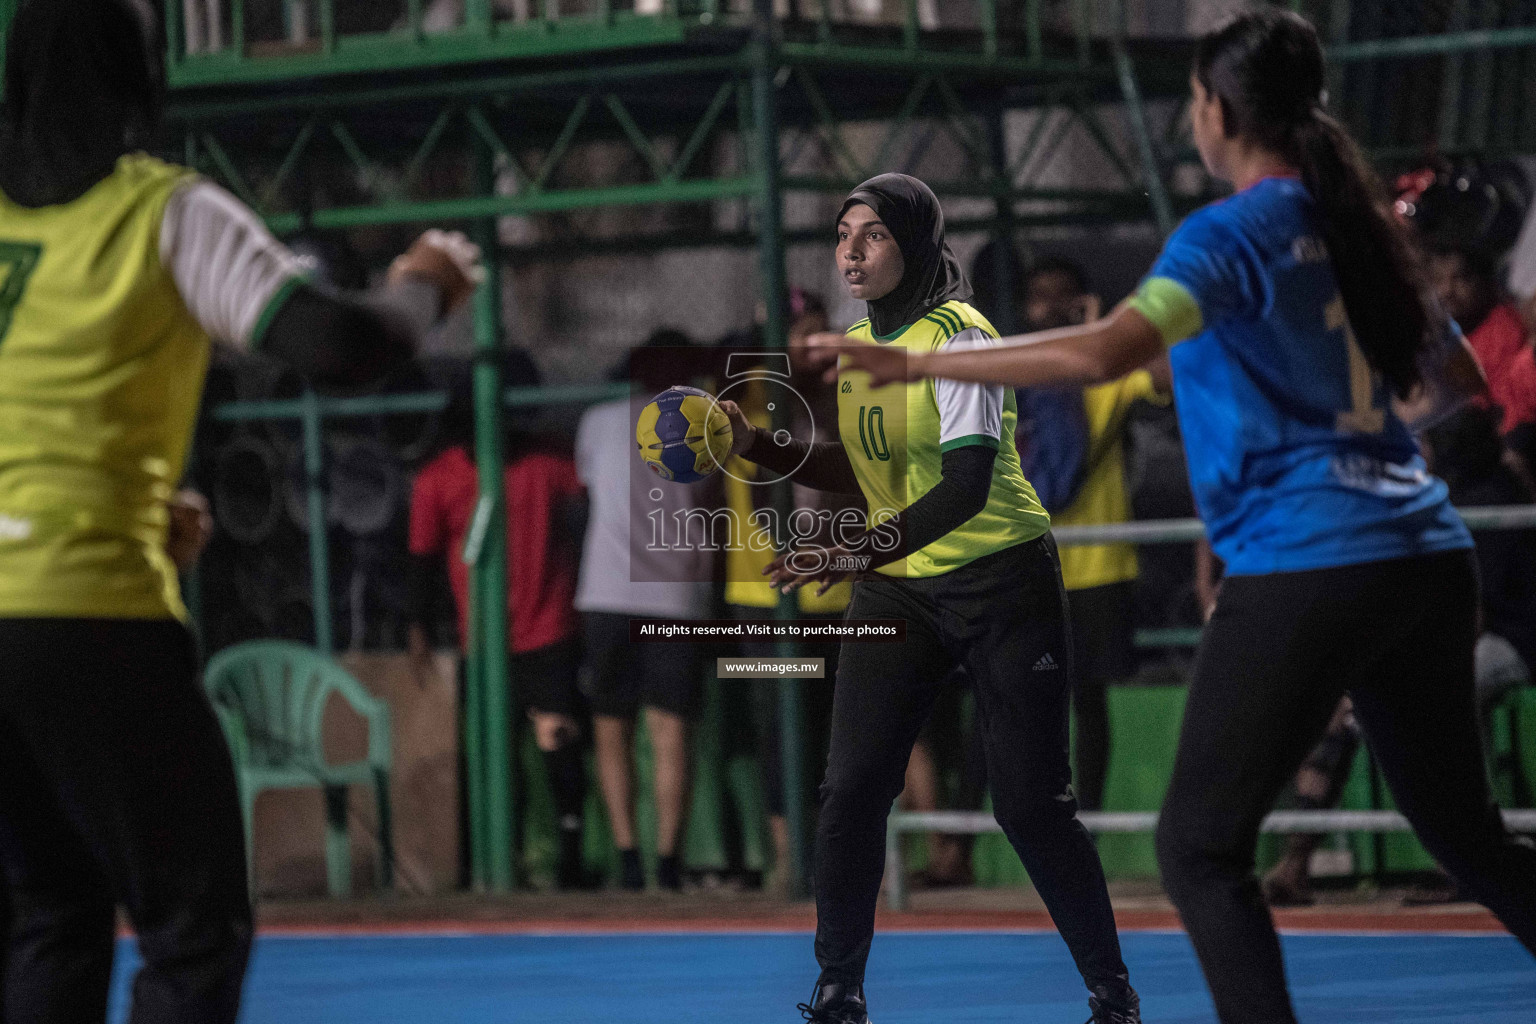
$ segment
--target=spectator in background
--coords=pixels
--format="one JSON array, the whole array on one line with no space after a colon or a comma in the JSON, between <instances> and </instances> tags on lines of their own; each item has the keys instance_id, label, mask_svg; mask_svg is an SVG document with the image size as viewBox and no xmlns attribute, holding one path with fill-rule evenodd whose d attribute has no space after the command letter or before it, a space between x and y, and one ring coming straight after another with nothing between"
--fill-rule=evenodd
<instances>
[{"instance_id":1,"label":"spectator in background","mask_svg":"<svg viewBox=\"0 0 1536 1024\"><path fill-rule=\"evenodd\" d=\"M724 600L735 616L751 620L770 617L780 597L762 573L774 557L773 545L757 540L749 517L771 505L772 489L761 484L777 476L735 455L725 464L724 488L727 505L743 527L743 544L732 546L726 556ZM837 402L832 387L798 359L807 337L828 328L826 306L819 295L791 288L789 342L790 385L807 404L791 403L791 434L802 438L834 436L837 428ZM782 894L790 852L780 731L779 679L753 680L752 722L774 859L774 873L769 887ZM807 808L815 806L814 794L825 760L839 642L801 644L799 654L824 659L824 678L801 684L805 750L817 752L803 759L812 770L803 772ZM799 617L840 621L851 594L851 583L840 583L819 597L811 588L801 588L795 595ZM860 498L793 485L793 509L834 513L851 508L863 516L864 504ZM748 417L758 426L767 427L771 419L767 378L759 372L751 382L730 391ZM743 641L739 650L745 657L772 657L778 654L774 641ZM743 347L761 345L759 332L739 339ZM806 544L826 544L827 537L805 537ZM732 386L727 378L721 390Z\"/></svg>"},{"instance_id":2,"label":"spectator in background","mask_svg":"<svg viewBox=\"0 0 1536 1024\"><path fill-rule=\"evenodd\" d=\"M504 481L508 553L508 671L514 691L530 719L554 797L558 839L557 882L561 889L580 888L585 882L581 856L586 788L582 723L586 713L578 690L579 652L577 619L573 604L579 533L573 527L575 510L580 507L582 487L570 457L537 449L529 435L511 428L506 432ZM474 431L472 396L468 388L459 388L453 396L444 419L448 447L418 472L412 491L409 542L412 564L413 619L408 642L420 679L431 679L429 594L437 565L445 566L456 607L461 645L468 642L468 568L462 555L479 498L478 477L472 450ZM469 840L466 777L461 745L460 782L460 881L467 886ZM461 724L467 661L461 658L459 672ZM512 750L521 731L513 720Z\"/></svg>"},{"instance_id":3,"label":"spectator in background","mask_svg":"<svg viewBox=\"0 0 1536 1024\"><path fill-rule=\"evenodd\" d=\"M1170 383L1167 359L1160 360L1149 370L1139 370L1113 382L1084 389L1019 389L1020 453L1025 472L1052 517L1053 527L1123 523L1132 519L1126 477L1124 422L1138 401L1168 402ZM1061 568L1071 610L1075 663L1075 788L1083 809L1101 809L1110 749L1107 686L1135 674L1134 631L1135 584L1138 574L1137 550L1132 543L1061 547ZM1024 276L1022 317L1025 331L1033 332L1086 323L1098 319L1101 299L1091 292L1085 271L1071 259L1039 259Z\"/></svg>"},{"instance_id":4,"label":"spectator in background","mask_svg":"<svg viewBox=\"0 0 1536 1024\"><path fill-rule=\"evenodd\" d=\"M1487 718L1497 700L1512 686L1530 684L1531 667L1536 665L1536 530L1483 530L1474 535L1480 572L1482 629L1475 651L1478 706L1487 737ZM1469 407L1427 433L1432 471L1446 481L1453 504L1461 507L1524 504L1533 498L1504 460L1498 429L1502 421L1497 410Z\"/></svg>"},{"instance_id":5,"label":"spectator in background","mask_svg":"<svg viewBox=\"0 0 1536 1024\"><path fill-rule=\"evenodd\" d=\"M1296 775L1294 807L1300 810L1324 810L1337 806L1353 766L1361 735L1350 698L1345 695L1336 708L1323 737L1308 756ZM1273 907L1307 906L1315 902L1311 893L1310 864L1312 855L1327 833L1294 833L1287 837L1281 857L1261 881L1264 898Z\"/></svg>"},{"instance_id":6,"label":"spectator in background","mask_svg":"<svg viewBox=\"0 0 1536 1024\"><path fill-rule=\"evenodd\" d=\"M1526 347L1511 361L1505 387L1512 408L1531 410L1531 414L1513 425L1503 436L1506 451L1505 462L1517 476L1527 491L1536 497L1536 294L1526 301L1522 314L1527 326Z\"/></svg>"},{"instance_id":7,"label":"spectator in background","mask_svg":"<svg viewBox=\"0 0 1536 1024\"><path fill-rule=\"evenodd\" d=\"M598 775L621 863L621 885L630 891L645 888L634 817L634 728L642 705L654 755L657 820L657 885L678 892L682 884L681 844L688 796L688 723L701 709L702 679L696 644L629 641L632 619L696 619L706 617L710 606L714 560L710 552L677 547L661 550L648 546L652 511L669 523L688 510L718 505L718 475L693 486L664 483L641 466L636 455L635 424L642 407L654 394L697 377L707 360L686 358L689 339L677 331L659 331L630 356L630 378L638 388L637 395L592 406L581 419L576 440L576 470L588 493L589 512L575 604L584 620L587 693L593 713Z\"/></svg>"},{"instance_id":8,"label":"spectator in background","mask_svg":"<svg viewBox=\"0 0 1536 1024\"><path fill-rule=\"evenodd\" d=\"M1519 426L1536 422L1536 364L1532 364L1532 349L1519 308L1504 296L1497 270L1497 259L1493 254L1469 247L1451 248L1444 247L1433 250L1429 264L1437 296L1448 314L1459 323L1485 374L1489 395L1474 404L1496 406L1502 411L1497 430L1507 436Z\"/></svg>"}]
</instances>

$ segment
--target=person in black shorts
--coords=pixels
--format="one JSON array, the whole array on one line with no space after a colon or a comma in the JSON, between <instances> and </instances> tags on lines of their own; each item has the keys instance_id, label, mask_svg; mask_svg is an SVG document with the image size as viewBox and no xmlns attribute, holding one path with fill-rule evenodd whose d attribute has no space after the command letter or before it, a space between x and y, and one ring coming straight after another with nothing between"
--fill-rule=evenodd
<instances>
[{"instance_id":1,"label":"person in black shorts","mask_svg":"<svg viewBox=\"0 0 1536 1024\"><path fill-rule=\"evenodd\" d=\"M643 394L596 405L585 412L577 431L576 466L588 496L588 514L575 604L582 614L586 664L583 687L592 710L598 775L619 855L622 887L633 890L645 887L634 813L634 734L641 706L654 757L657 826L657 884L673 892L682 889L681 847L688 803L690 725L701 709L703 682L699 645L692 641L631 642L631 621L706 618L710 609L715 553L704 549L650 548L648 511L672 517L719 504L719 483L715 477L687 487L666 485L643 467L635 449L635 422L646 400L673 384L689 382L695 369L687 337L675 331L660 331L634 352L627 372Z\"/></svg>"}]
</instances>

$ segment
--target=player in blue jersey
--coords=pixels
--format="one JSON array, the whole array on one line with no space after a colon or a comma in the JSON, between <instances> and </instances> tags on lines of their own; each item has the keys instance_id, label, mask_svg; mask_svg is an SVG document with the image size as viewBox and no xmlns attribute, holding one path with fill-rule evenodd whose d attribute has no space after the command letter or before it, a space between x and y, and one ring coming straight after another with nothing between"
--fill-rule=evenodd
<instances>
[{"instance_id":1,"label":"player in blue jersey","mask_svg":"<svg viewBox=\"0 0 1536 1024\"><path fill-rule=\"evenodd\" d=\"M1471 540L1439 480L1427 473L1404 419L1428 418L1482 382L1454 327L1432 305L1413 250L1385 208L1384 195L1355 143L1324 110L1324 65L1315 30L1299 16L1269 9L1241 15L1199 40L1192 80L1194 135L1206 168L1236 186L1236 195L1192 214L1174 234L1137 294L1099 323L1014 338L975 352L906 353L819 336L825 357L870 371L873 384L928 376L1020 386L1087 385L1116 378L1171 348L1174 388L1195 496L1213 546L1230 573L1202 643L1156 843L1164 882L1191 935L1223 1024L1294 1022L1276 935L1252 868L1260 823L1347 691L1398 804L1429 851L1529 949L1536 950L1536 846L1507 832L1489 793L1474 712L1473 651L1479 612Z\"/></svg>"}]
</instances>

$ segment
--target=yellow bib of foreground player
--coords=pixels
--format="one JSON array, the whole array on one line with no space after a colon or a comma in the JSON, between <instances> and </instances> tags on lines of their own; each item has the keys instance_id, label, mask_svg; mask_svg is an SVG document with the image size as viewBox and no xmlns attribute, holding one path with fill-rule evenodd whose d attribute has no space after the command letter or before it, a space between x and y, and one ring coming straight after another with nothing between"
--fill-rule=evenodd
<instances>
[{"instance_id":1,"label":"yellow bib of foreground player","mask_svg":"<svg viewBox=\"0 0 1536 1024\"><path fill-rule=\"evenodd\" d=\"M175 571L164 551L167 501L179 483L207 366L209 339L187 310L159 256L160 226L167 199L190 172L140 155L123 157L114 172L73 203L34 209L19 207L0 195L0 617L185 618Z\"/></svg>"},{"instance_id":2,"label":"yellow bib of foreground player","mask_svg":"<svg viewBox=\"0 0 1536 1024\"><path fill-rule=\"evenodd\" d=\"M881 510L900 512L929 491L942 478L942 448L979 442L998 449L988 499L982 511L955 530L904 559L879 568L880 573L898 577L938 576L986 555L1042 536L1050 529L1050 519L1021 470L1014 439L1017 411L1013 390L1005 388L1001 438L960 437L941 447L941 426L933 379L870 389L866 372L844 370L838 378L839 433L868 504L871 528L879 522ZM876 338L867 319L848 330L849 338L915 351L935 351L968 327L977 327L993 338L997 334L981 314L964 303L951 301L889 338Z\"/></svg>"}]
</instances>

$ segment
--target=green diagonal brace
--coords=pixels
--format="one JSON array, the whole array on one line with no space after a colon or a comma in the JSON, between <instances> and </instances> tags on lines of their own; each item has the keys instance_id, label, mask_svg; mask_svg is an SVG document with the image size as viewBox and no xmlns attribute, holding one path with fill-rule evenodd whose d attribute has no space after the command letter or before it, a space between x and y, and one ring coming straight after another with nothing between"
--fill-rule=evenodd
<instances>
[{"instance_id":1,"label":"green diagonal brace","mask_svg":"<svg viewBox=\"0 0 1536 1024\"><path fill-rule=\"evenodd\" d=\"M219 170L223 174L231 189L239 198L254 209L258 205L254 196L241 174L217 140L210 134L204 134L202 141Z\"/></svg>"},{"instance_id":2,"label":"green diagonal brace","mask_svg":"<svg viewBox=\"0 0 1536 1024\"><path fill-rule=\"evenodd\" d=\"M456 107L451 104L444 107L435 119L419 145L407 163L404 170L403 181L406 188L415 182L423 165L434 150L452 119Z\"/></svg>"},{"instance_id":3,"label":"green diagonal brace","mask_svg":"<svg viewBox=\"0 0 1536 1024\"><path fill-rule=\"evenodd\" d=\"M616 94L608 93L603 98L605 104L620 126L631 145L649 166L655 178L659 181L668 179L668 168L664 161Z\"/></svg>"},{"instance_id":4,"label":"green diagonal brace","mask_svg":"<svg viewBox=\"0 0 1536 1024\"><path fill-rule=\"evenodd\" d=\"M842 138L841 126L811 74L804 67L796 66L795 75L822 126L824 139L832 150L834 157L843 163L845 171L862 181L869 176L867 169L855 157Z\"/></svg>"},{"instance_id":5,"label":"green diagonal brace","mask_svg":"<svg viewBox=\"0 0 1536 1024\"><path fill-rule=\"evenodd\" d=\"M679 154L672 167L666 174L664 180L669 182L678 181L695 158L729 101L736 87L734 80L728 79L720 86L701 120Z\"/></svg>"},{"instance_id":6,"label":"green diagonal brace","mask_svg":"<svg viewBox=\"0 0 1536 1024\"><path fill-rule=\"evenodd\" d=\"M265 189L263 194L267 204L273 204L278 200L282 186L293 171L308 145L318 124L320 116L318 112L308 117L298 133L279 167Z\"/></svg>"},{"instance_id":7,"label":"green diagonal brace","mask_svg":"<svg viewBox=\"0 0 1536 1024\"><path fill-rule=\"evenodd\" d=\"M363 176L370 189L380 178L377 167L363 151L343 122L334 118L328 124L330 132L340 145L348 158Z\"/></svg>"},{"instance_id":8,"label":"green diagonal brace","mask_svg":"<svg viewBox=\"0 0 1536 1024\"><path fill-rule=\"evenodd\" d=\"M926 74L919 76L910 91L896 117L892 122L879 149L873 167L877 173L886 170L898 136L905 129L933 82L933 76Z\"/></svg>"},{"instance_id":9,"label":"green diagonal brace","mask_svg":"<svg viewBox=\"0 0 1536 1024\"><path fill-rule=\"evenodd\" d=\"M521 162L511 151L491 124L478 104L468 106L465 113L466 119L472 129L491 150L495 155L503 159L517 179L520 188L531 188L531 179Z\"/></svg>"},{"instance_id":10,"label":"green diagonal brace","mask_svg":"<svg viewBox=\"0 0 1536 1024\"><path fill-rule=\"evenodd\" d=\"M972 116L945 77L939 76L936 80L937 89L950 115L944 123L957 138L970 155L977 169L983 172L992 165L985 146L976 136L967 120Z\"/></svg>"},{"instance_id":11,"label":"green diagonal brace","mask_svg":"<svg viewBox=\"0 0 1536 1024\"><path fill-rule=\"evenodd\" d=\"M1126 50L1122 39L1117 37L1111 42L1117 73L1143 166L1145 185L1159 232L1165 238L1172 232L1174 224L1171 204L1157 159L1130 56Z\"/></svg>"},{"instance_id":12,"label":"green diagonal brace","mask_svg":"<svg viewBox=\"0 0 1536 1024\"><path fill-rule=\"evenodd\" d=\"M532 192L542 191L559 162L563 159L590 108L591 94L583 94L568 117L559 135L551 147L529 187Z\"/></svg>"},{"instance_id":13,"label":"green diagonal brace","mask_svg":"<svg viewBox=\"0 0 1536 1024\"><path fill-rule=\"evenodd\" d=\"M1039 148L1046 131L1052 121L1056 106L1055 97L1051 97L1046 102L1035 108L1036 117L1028 133L1022 142L1014 159L1008 166L1006 173L1010 181L1017 181L1032 162Z\"/></svg>"},{"instance_id":14,"label":"green diagonal brace","mask_svg":"<svg viewBox=\"0 0 1536 1024\"><path fill-rule=\"evenodd\" d=\"M1127 185L1137 186L1136 174L1130 165L1115 147L1106 130L1084 97L1080 95L1071 99L1071 108L1078 119L1101 150L1111 161Z\"/></svg>"}]
</instances>

